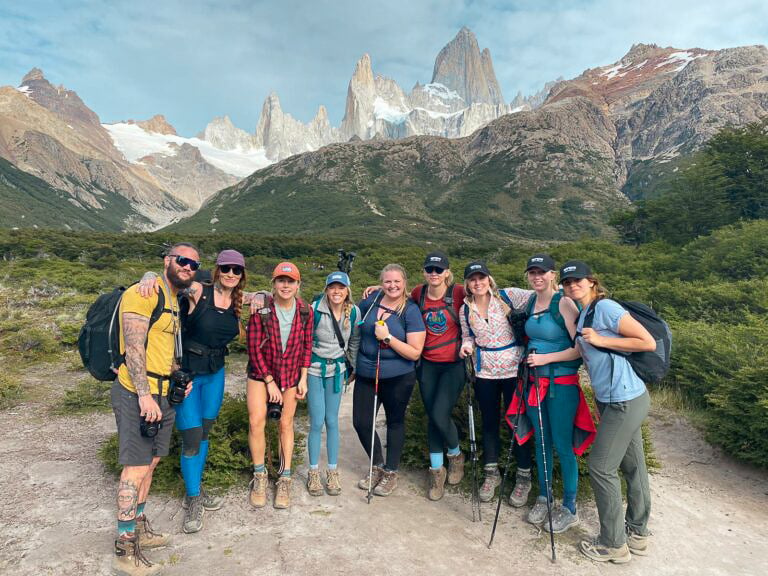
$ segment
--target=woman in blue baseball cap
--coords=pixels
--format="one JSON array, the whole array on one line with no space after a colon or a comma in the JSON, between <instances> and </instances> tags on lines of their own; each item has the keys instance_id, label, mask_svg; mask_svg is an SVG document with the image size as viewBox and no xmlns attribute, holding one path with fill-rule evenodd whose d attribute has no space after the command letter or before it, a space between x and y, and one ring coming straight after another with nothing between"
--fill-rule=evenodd
<instances>
[{"instance_id":1,"label":"woman in blue baseball cap","mask_svg":"<svg viewBox=\"0 0 768 576\"><path fill-rule=\"evenodd\" d=\"M353 374L360 340L360 309L352 302L349 277L345 272L337 271L327 275L325 289L321 298L313 304L314 316L314 326L311 364L309 370L307 399L310 421L310 430L308 440L309 464L307 487L309 494L319 497L324 492L319 466L322 430L326 427L327 466L325 491L330 495L339 495L341 491L340 475L337 466L339 447L338 417L343 385Z\"/></svg>"}]
</instances>

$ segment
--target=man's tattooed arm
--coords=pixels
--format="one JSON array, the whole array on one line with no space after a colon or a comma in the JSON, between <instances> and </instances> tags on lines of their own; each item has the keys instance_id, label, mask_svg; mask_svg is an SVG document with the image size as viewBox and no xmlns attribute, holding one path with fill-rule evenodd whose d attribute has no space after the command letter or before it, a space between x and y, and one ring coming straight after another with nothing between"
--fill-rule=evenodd
<instances>
[{"instance_id":1,"label":"man's tattooed arm","mask_svg":"<svg viewBox=\"0 0 768 576\"><path fill-rule=\"evenodd\" d=\"M127 369L132 382L139 397L150 394L150 388L146 373L146 353L145 344L149 327L149 318L135 313L125 312L122 321L125 346L125 356Z\"/></svg>"},{"instance_id":2,"label":"man's tattooed arm","mask_svg":"<svg viewBox=\"0 0 768 576\"><path fill-rule=\"evenodd\" d=\"M138 489L135 483L131 480L121 480L119 486L117 498L118 510L118 520L123 521L129 521L135 518L138 500Z\"/></svg>"}]
</instances>

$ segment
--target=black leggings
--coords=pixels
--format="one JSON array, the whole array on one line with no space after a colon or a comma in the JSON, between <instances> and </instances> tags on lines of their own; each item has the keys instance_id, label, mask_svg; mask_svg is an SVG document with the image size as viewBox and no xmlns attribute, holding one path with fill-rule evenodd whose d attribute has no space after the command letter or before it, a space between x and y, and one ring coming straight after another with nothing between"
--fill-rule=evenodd
<instances>
[{"instance_id":1,"label":"black leggings","mask_svg":"<svg viewBox=\"0 0 768 576\"><path fill-rule=\"evenodd\" d=\"M382 448L378 433L375 434L373 463L378 466L384 466L387 470L394 471L398 469L405 441L405 414L415 383L415 371L399 376L379 380L377 410L383 404L386 416L387 428L387 449L386 464L382 455ZM374 379L357 375L353 395L353 426L366 453L370 458L370 447L374 414L373 410L374 392Z\"/></svg>"},{"instance_id":2,"label":"black leggings","mask_svg":"<svg viewBox=\"0 0 768 576\"><path fill-rule=\"evenodd\" d=\"M452 418L452 412L465 385L465 370L463 361L455 362L433 362L422 359L418 370L419 388L428 418L428 440L429 452L433 454L443 452L444 448L453 449L459 447L459 440L457 428Z\"/></svg>"},{"instance_id":3,"label":"black leggings","mask_svg":"<svg viewBox=\"0 0 768 576\"><path fill-rule=\"evenodd\" d=\"M485 464L498 464L500 448L500 418L505 421L506 411L512 401L513 392L517 382L517 378L493 379L478 378L475 384L475 396L478 402L482 417L482 432L483 458ZM530 446L520 446L515 439L513 451L518 468L531 469L532 459ZM502 414L501 410L501 403L502 395L504 400Z\"/></svg>"}]
</instances>

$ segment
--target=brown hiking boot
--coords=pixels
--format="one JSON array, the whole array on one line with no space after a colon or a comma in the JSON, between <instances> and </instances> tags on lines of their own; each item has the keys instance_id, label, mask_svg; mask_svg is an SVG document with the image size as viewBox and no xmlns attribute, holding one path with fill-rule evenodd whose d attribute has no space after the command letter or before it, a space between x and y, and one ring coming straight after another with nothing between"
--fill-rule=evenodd
<instances>
[{"instance_id":1,"label":"brown hiking boot","mask_svg":"<svg viewBox=\"0 0 768 576\"><path fill-rule=\"evenodd\" d=\"M307 488L310 495L315 496L321 496L324 492L322 483L320 473L318 469L309 469L308 473Z\"/></svg>"},{"instance_id":2,"label":"brown hiking boot","mask_svg":"<svg viewBox=\"0 0 768 576\"><path fill-rule=\"evenodd\" d=\"M509 497L509 502L510 506L518 508L521 507L527 503L529 494L531 489L531 472L522 473L519 469L516 474L516 482L512 492Z\"/></svg>"},{"instance_id":3,"label":"brown hiking boot","mask_svg":"<svg viewBox=\"0 0 768 576\"><path fill-rule=\"evenodd\" d=\"M444 495L444 487L446 480L447 473L445 467L441 467L437 469L429 468L429 483L428 496L429 500L434 501L440 500Z\"/></svg>"},{"instance_id":4,"label":"brown hiking boot","mask_svg":"<svg viewBox=\"0 0 768 576\"><path fill-rule=\"evenodd\" d=\"M150 549L162 547L168 545L170 539L170 535L160 532L154 531L145 515L144 514L136 518L136 532L138 536L139 545L143 548Z\"/></svg>"},{"instance_id":5,"label":"brown hiking boot","mask_svg":"<svg viewBox=\"0 0 768 576\"><path fill-rule=\"evenodd\" d=\"M336 469L328 469L326 472L326 491L328 495L337 496L341 494L340 472Z\"/></svg>"},{"instance_id":6,"label":"brown hiking boot","mask_svg":"<svg viewBox=\"0 0 768 576\"><path fill-rule=\"evenodd\" d=\"M375 488L381 480L385 471L379 466L374 466L372 472L372 486ZM367 492L369 484L369 478L367 474L362 478L358 481L358 488Z\"/></svg>"},{"instance_id":7,"label":"brown hiking boot","mask_svg":"<svg viewBox=\"0 0 768 576\"><path fill-rule=\"evenodd\" d=\"M274 509L286 509L290 507L291 500L291 492L292 478L289 476L281 476L276 483L276 489L274 501Z\"/></svg>"},{"instance_id":8,"label":"brown hiking boot","mask_svg":"<svg viewBox=\"0 0 768 576\"><path fill-rule=\"evenodd\" d=\"M586 540L582 541L580 547L581 552L586 556L591 559L598 562L610 562L618 564L626 563L631 560L631 553L626 543L617 548L612 548L601 544L597 538L590 541Z\"/></svg>"},{"instance_id":9,"label":"brown hiking boot","mask_svg":"<svg viewBox=\"0 0 768 576\"><path fill-rule=\"evenodd\" d=\"M375 487L373 491L375 495L384 497L388 496L397 488L398 476L396 471L383 470L381 479Z\"/></svg>"},{"instance_id":10,"label":"brown hiking boot","mask_svg":"<svg viewBox=\"0 0 768 576\"><path fill-rule=\"evenodd\" d=\"M464 476L464 469L465 459L464 455L461 451L458 455L447 455L448 462L447 483L450 485L456 485L460 483Z\"/></svg>"},{"instance_id":11,"label":"brown hiking boot","mask_svg":"<svg viewBox=\"0 0 768 576\"><path fill-rule=\"evenodd\" d=\"M254 473L249 486L249 502L252 507L257 508L263 508L266 504L266 493L268 480L267 471L260 473Z\"/></svg>"},{"instance_id":12,"label":"brown hiking boot","mask_svg":"<svg viewBox=\"0 0 768 576\"><path fill-rule=\"evenodd\" d=\"M484 469L485 477L483 482L478 491L479 498L481 502L488 502L492 500L495 494L495 490L501 484L501 477L498 468L499 467L486 465Z\"/></svg>"},{"instance_id":13,"label":"brown hiking boot","mask_svg":"<svg viewBox=\"0 0 768 576\"><path fill-rule=\"evenodd\" d=\"M112 564L113 573L119 576L150 576L159 574L162 569L160 565L151 563L142 553L137 535L132 538L124 540L122 539L115 540L115 554Z\"/></svg>"}]
</instances>

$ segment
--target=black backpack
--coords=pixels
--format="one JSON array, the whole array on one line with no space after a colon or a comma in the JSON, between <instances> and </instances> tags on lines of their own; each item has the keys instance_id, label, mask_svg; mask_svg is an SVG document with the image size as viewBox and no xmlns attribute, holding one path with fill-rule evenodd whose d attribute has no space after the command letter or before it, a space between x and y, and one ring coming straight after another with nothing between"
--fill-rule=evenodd
<instances>
[{"instance_id":1,"label":"black backpack","mask_svg":"<svg viewBox=\"0 0 768 576\"><path fill-rule=\"evenodd\" d=\"M658 383L669 373L671 357L672 334L668 324L648 306L639 302L615 300L623 308L649 332L656 342L656 351L624 353L603 348L597 348L611 354L616 354L625 356L640 379L647 383ZM594 320L595 307L598 301L593 301L588 307L582 328L591 328Z\"/></svg>"},{"instance_id":2,"label":"black backpack","mask_svg":"<svg viewBox=\"0 0 768 576\"><path fill-rule=\"evenodd\" d=\"M87 311L85 323L81 329L78 339L79 352L84 366L94 378L100 381L113 381L117 376L118 369L125 361L125 356L119 353L120 320L118 312L121 299L126 289L122 287L118 287L108 293L100 295ZM158 320L165 310L165 300L164 293L161 289L158 294L158 302L150 317L149 328Z\"/></svg>"}]
</instances>

